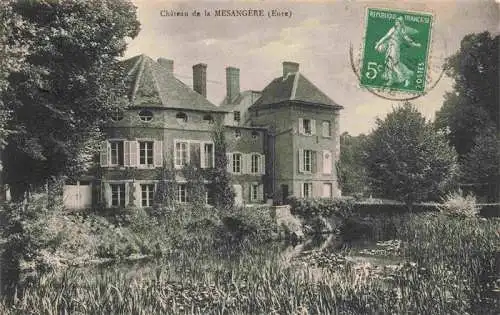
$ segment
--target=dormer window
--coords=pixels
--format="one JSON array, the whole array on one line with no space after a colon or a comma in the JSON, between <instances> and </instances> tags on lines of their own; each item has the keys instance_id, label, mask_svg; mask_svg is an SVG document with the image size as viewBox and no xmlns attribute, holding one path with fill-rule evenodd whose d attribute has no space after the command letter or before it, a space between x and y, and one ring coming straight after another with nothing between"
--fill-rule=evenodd
<instances>
[{"instance_id":1,"label":"dormer window","mask_svg":"<svg viewBox=\"0 0 500 315\"><path fill-rule=\"evenodd\" d=\"M143 110L139 112L139 117L141 121L149 122L150 121L153 119L153 113L149 110Z\"/></svg>"},{"instance_id":2,"label":"dormer window","mask_svg":"<svg viewBox=\"0 0 500 315\"><path fill-rule=\"evenodd\" d=\"M184 112L179 112L176 114L176 118L179 123L187 123L188 119L187 113L186 115Z\"/></svg>"},{"instance_id":3,"label":"dormer window","mask_svg":"<svg viewBox=\"0 0 500 315\"><path fill-rule=\"evenodd\" d=\"M203 116L203 120L209 123L209 124L213 124L214 122L213 116L209 114Z\"/></svg>"},{"instance_id":4,"label":"dormer window","mask_svg":"<svg viewBox=\"0 0 500 315\"><path fill-rule=\"evenodd\" d=\"M260 134L256 131L252 131L252 133L251 134L253 139L257 139L259 135Z\"/></svg>"}]
</instances>

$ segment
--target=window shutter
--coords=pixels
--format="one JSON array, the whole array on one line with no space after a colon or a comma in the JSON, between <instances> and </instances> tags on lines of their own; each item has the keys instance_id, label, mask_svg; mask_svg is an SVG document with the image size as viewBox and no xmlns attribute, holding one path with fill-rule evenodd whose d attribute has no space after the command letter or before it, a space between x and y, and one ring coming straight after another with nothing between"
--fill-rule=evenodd
<instances>
[{"instance_id":1,"label":"window shutter","mask_svg":"<svg viewBox=\"0 0 500 315\"><path fill-rule=\"evenodd\" d=\"M333 155L332 157L332 152L327 150L324 150L323 153L323 173L326 174L331 174L332 172L332 161Z\"/></svg>"},{"instance_id":2,"label":"window shutter","mask_svg":"<svg viewBox=\"0 0 500 315\"><path fill-rule=\"evenodd\" d=\"M123 142L124 150L124 166L130 166L130 141L125 141Z\"/></svg>"},{"instance_id":3,"label":"window shutter","mask_svg":"<svg viewBox=\"0 0 500 315\"><path fill-rule=\"evenodd\" d=\"M232 153L226 153L227 161L227 172L232 173L232 167L233 161L232 157L233 157Z\"/></svg>"},{"instance_id":4,"label":"window shutter","mask_svg":"<svg viewBox=\"0 0 500 315\"><path fill-rule=\"evenodd\" d=\"M104 193L105 201L108 207L111 207L112 201L112 196L111 185L108 183L104 183Z\"/></svg>"},{"instance_id":5,"label":"window shutter","mask_svg":"<svg viewBox=\"0 0 500 315\"><path fill-rule=\"evenodd\" d=\"M251 169L252 157L252 153L248 154L243 154L244 166L244 173L247 174L252 174Z\"/></svg>"},{"instance_id":6,"label":"window shutter","mask_svg":"<svg viewBox=\"0 0 500 315\"><path fill-rule=\"evenodd\" d=\"M303 118L300 118L298 119L299 123L299 134L304 134L304 129Z\"/></svg>"},{"instance_id":7,"label":"window shutter","mask_svg":"<svg viewBox=\"0 0 500 315\"><path fill-rule=\"evenodd\" d=\"M264 184L260 184L258 187L258 199L259 201L263 201L264 200L263 185Z\"/></svg>"},{"instance_id":8,"label":"window shutter","mask_svg":"<svg viewBox=\"0 0 500 315\"><path fill-rule=\"evenodd\" d=\"M311 169L312 173L317 173L318 171L318 156L317 151L312 151L311 158Z\"/></svg>"},{"instance_id":9,"label":"window shutter","mask_svg":"<svg viewBox=\"0 0 500 315\"><path fill-rule=\"evenodd\" d=\"M315 120L311 120L310 122L311 126L311 134L314 135L316 134L316 122Z\"/></svg>"},{"instance_id":10,"label":"window shutter","mask_svg":"<svg viewBox=\"0 0 500 315\"><path fill-rule=\"evenodd\" d=\"M154 141L153 147L154 153L154 163L155 167L161 167L163 164L163 154L162 141Z\"/></svg>"},{"instance_id":11,"label":"window shutter","mask_svg":"<svg viewBox=\"0 0 500 315\"><path fill-rule=\"evenodd\" d=\"M201 142L200 153L200 167L203 168L207 168L207 165L205 163L205 148L206 144L205 142Z\"/></svg>"},{"instance_id":12,"label":"window shutter","mask_svg":"<svg viewBox=\"0 0 500 315\"><path fill-rule=\"evenodd\" d=\"M259 166L260 168L260 173L261 175L265 175L265 165L266 163L265 156L266 155L262 154L260 156L260 162L259 160L260 164Z\"/></svg>"},{"instance_id":13,"label":"window shutter","mask_svg":"<svg viewBox=\"0 0 500 315\"><path fill-rule=\"evenodd\" d=\"M109 163L108 162L109 155L108 154L108 145L109 145L108 141L104 141L101 143L100 158L100 163L101 167L107 167Z\"/></svg>"},{"instance_id":14,"label":"window shutter","mask_svg":"<svg viewBox=\"0 0 500 315\"><path fill-rule=\"evenodd\" d=\"M130 162L130 166L135 166L139 163L137 161L138 153L138 142L136 141L129 141L129 152Z\"/></svg>"},{"instance_id":15,"label":"window shutter","mask_svg":"<svg viewBox=\"0 0 500 315\"><path fill-rule=\"evenodd\" d=\"M299 157L298 159L299 163L298 164L299 168L298 170L299 172L303 172L304 170L304 151L303 149L299 149L298 153Z\"/></svg>"},{"instance_id":16,"label":"window shutter","mask_svg":"<svg viewBox=\"0 0 500 315\"><path fill-rule=\"evenodd\" d=\"M134 204L135 206L140 208L141 206L142 208L142 194L141 185L138 183L134 183L134 190L135 188L134 195L134 199L135 197Z\"/></svg>"},{"instance_id":17,"label":"window shutter","mask_svg":"<svg viewBox=\"0 0 500 315\"><path fill-rule=\"evenodd\" d=\"M304 197L304 183L300 183L300 197Z\"/></svg>"}]
</instances>

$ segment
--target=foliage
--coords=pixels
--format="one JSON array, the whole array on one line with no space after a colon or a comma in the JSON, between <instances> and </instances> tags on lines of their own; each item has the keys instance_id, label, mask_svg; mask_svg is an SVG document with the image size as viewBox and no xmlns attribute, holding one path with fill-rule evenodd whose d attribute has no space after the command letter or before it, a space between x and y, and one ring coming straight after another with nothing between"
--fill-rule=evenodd
<instances>
[{"instance_id":1,"label":"foliage","mask_svg":"<svg viewBox=\"0 0 500 315\"><path fill-rule=\"evenodd\" d=\"M124 266L114 265L97 273L91 268L66 273L62 276L52 275L41 280L40 285L29 289L12 304L5 302L0 304L2 315L29 313L34 309L41 313L180 314L184 313L197 314L231 313L236 314L328 314L332 313L345 314L490 314L496 307L495 292L488 286L495 277L495 254L498 249L498 222L492 221L469 220L465 221L442 216L409 215L399 226L398 235L403 241L401 247L404 257L411 260L386 276L375 274L369 264L355 268L347 263L338 268L331 264L315 269L290 267L280 261L280 248L274 244L244 247L237 255L228 248L216 251L201 252L196 248L184 247L182 251L146 265Z\"/></svg>"},{"instance_id":2,"label":"foliage","mask_svg":"<svg viewBox=\"0 0 500 315\"><path fill-rule=\"evenodd\" d=\"M212 133L212 139L214 143L215 157L215 167L210 171L209 178L211 183L209 186L209 195L213 197L215 207L222 210L225 209L229 209L233 208L235 195L231 183L231 177L227 170L228 160L226 154L227 151L226 146L227 146L224 133L224 127L220 124L216 124Z\"/></svg>"},{"instance_id":3,"label":"foliage","mask_svg":"<svg viewBox=\"0 0 500 315\"><path fill-rule=\"evenodd\" d=\"M157 177L159 181L158 180L157 188L155 194L155 207L160 206L165 206L170 207L174 205L177 201L177 184L175 180L175 171L173 170L173 166L169 167L167 161L164 161L162 168L159 169Z\"/></svg>"},{"instance_id":4,"label":"foliage","mask_svg":"<svg viewBox=\"0 0 500 315\"><path fill-rule=\"evenodd\" d=\"M495 130L491 129L485 131L476 137L473 145L470 151L463 156L461 167L463 181L470 184L473 192L480 196L484 196L490 201L499 201L499 194L500 170L500 139Z\"/></svg>"},{"instance_id":5,"label":"foliage","mask_svg":"<svg viewBox=\"0 0 500 315\"><path fill-rule=\"evenodd\" d=\"M467 194L465 197L460 189L459 191L447 194L442 200L442 204L438 206L439 210L446 215L464 217L476 217L479 213L480 207L478 207L476 201L476 197L471 194Z\"/></svg>"},{"instance_id":6,"label":"foliage","mask_svg":"<svg viewBox=\"0 0 500 315\"><path fill-rule=\"evenodd\" d=\"M138 35L139 24L136 18L136 8L127 0L87 1L67 0L63 1L8 1L7 8L15 14L15 19L9 20L8 25L11 31L2 38L3 43L14 43L22 47L24 52L23 65L15 69L9 69L8 77L9 87L2 95L5 108L13 113L6 127L13 131L8 138L5 157L6 182L10 184L14 198L21 198L30 185L41 186L49 176L76 176L89 168L97 148L100 128L116 108L125 104L120 68L116 57L122 56L126 46L125 39Z\"/></svg>"},{"instance_id":7,"label":"foliage","mask_svg":"<svg viewBox=\"0 0 500 315\"><path fill-rule=\"evenodd\" d=\"M411 103L406 103L394 109L384 120L377 119L377 127L369 137L367 144L365 161L370 182L371 189L381 197L400 200L411 206L414 202L438 198L440 193L445 192L454 182L457 173L456 154L446 141L444 134L437 132L433 128Z\"/></svg>"},{"instance_id":8,"label":"foliage","mask_svg":"<svg viewBox=\"0 0 500 315\"><path fill-rule=\"evenodd\" d=\"M186 186L188 193L188 200L194 207L201 208L206 208L206 196L205 179L201 170L197 168L193 164L189 164L183 167L182 172L187 183Z\"/></svg>"},{"instance_id":9,"label":"foliage","mask_svg":"<svg viewBox=\"0 0 500 315\"><path fill-rule=\"evenodd\" d=\"M369 191L367 174L363 159L367 138L363 133L357 136L352 136L345 132L340 137L340 158L338 174L343 196L344 195L366 195Z\"/></svg>"},{"instance_id":10,"label":"foliage","mask_svg":"<svg viewBox=\"0 0 500 315\"><path fill-rule=\"evenodd\" d=\"M224 224L224 228L229 232L237 239L248 237L255 239L265 240L269 240L278 228L275 220L271 216L271 211L269 206L257 206L253 207L241 207L225 212L221 213L221 219Z\"/></svg>"},{"instance_id":11,"label":"foliage","mask_svg":"<svg viewBox=\"0 0 500 315\"><path fill-rule=\"evenodd\" d=\"M445 100L442 107L436 114L436 123L439 128L449 131L448 138L460 156L467 154L475 144L477 136L489 129L499 130L499 82L498 61L500 36L492 36L488 31L477 34L469 34L462 39L460 50L452 56L448 58L446 62L447 74L454 79L454 91L445 95Z\"/></svg>"},{"instance_id":12,"label":"foliage","mask_svg":"<svg viewBox=\"0 0 500 315\"><path fill-rule=\"evenodd\" d=\"M329 217L335 215L342 218L347 218L351 216L354 204L353 200L349 198L300 198L292 197L288 199L291 207L291 214L304 218L320 216L325 217Z\"/></svg>"}]
</instances>

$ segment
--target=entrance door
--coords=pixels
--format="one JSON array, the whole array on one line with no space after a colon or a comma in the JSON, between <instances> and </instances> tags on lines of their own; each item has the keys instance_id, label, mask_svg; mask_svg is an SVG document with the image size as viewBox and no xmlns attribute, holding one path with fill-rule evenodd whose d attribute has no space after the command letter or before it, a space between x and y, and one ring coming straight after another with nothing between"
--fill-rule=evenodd
<instances>
[{"instance_id":1,"label":"entrance door","mask_svg":"<svg viewBox=\"0 0 500 315\"><path fill-rule=\"evenodd\" d=\"M235 194L235 205L240 206L243 204L243 193L242 186L238 184L234 185L233 186Z\"/></svg>"},{"instance_id":2,"label":"entrance door","mask_svg":"<svg viewBox=\"0 0 500 315\"><path fill-rule=\"evenodd\" d=\"M289 196L289 186L287 185L281 185L282 197L282 203L286 205L287 199Z\"/></svg>"},{"instance_id":3,"label":"entrance door","mask_svg":"<svg viewBox=\"0 0 500 315\"><path fill-rule=\"evenodd\" d=\"M87 182L77 182L77 185L65 185L63 189L63 202L65 207L69 209L80 209L87 208L91 207L92 203L92 191L91 184Z\"/></svg>"}]
</instances>

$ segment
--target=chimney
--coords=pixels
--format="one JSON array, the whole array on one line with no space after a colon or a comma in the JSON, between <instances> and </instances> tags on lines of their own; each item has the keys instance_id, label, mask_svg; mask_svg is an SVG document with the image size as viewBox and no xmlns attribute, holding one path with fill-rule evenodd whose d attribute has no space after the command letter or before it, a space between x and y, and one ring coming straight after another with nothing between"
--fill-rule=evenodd
<instances>
[{"instance_id":1,"label":"chimney","mask_svg":"<svg viewBox=\"0 0 500 315\"><path fill-rule=\"evenodd\" d=\"M283 77L286 77L288 74L298 72L299 70L299 63L286 61L284 62L283 63Z\"/></svg>"},{"instance_id":2,"label":"chimney","mask_svg":"<svg viewBox=\"0 0 500 315\"><path fill-rule=\"evenodd\" d=\"M193 90L205 97L205 99L207 94L206 91L206 81L207 65L202 63L200 63L193 66Z\"/></svg>"},{"instance_id":3,"label":"chimney","mask_svg":"<svg viewBox=\"0 0 500 315\"><path fill-rule=\"evenodd\" d=\"M240 75L240 71L238 68L232 67L227 67L226 70L226 91L228 102L230 103L239 95L240 91L240 81L239 83Z\"/></svg>"},{"instance_id":4,"label":"chimney","mask_svg":"<svg viewBox=\"0 0 500 315\"><path fill-rule=\"evenodd\" d=\"M157 62L167 70L168 72L173 74L173 71L174 61L172 60L160 57L160 58L157 59Z\"/></svg>"}]
</instances>

